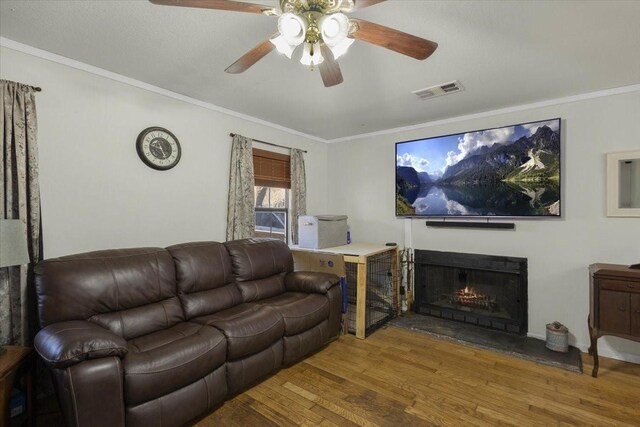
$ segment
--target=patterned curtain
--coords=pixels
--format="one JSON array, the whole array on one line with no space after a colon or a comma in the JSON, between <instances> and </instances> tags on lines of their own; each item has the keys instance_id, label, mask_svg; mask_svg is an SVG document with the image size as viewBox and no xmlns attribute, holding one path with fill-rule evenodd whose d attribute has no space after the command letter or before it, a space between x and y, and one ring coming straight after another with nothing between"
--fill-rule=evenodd
<instances>
[{"instance_id":1,"label":"patterned curtain","mask_svg":"<svg viewBox=\"0 0 640 427\"><path fill-rule=\"evenodd\" d=\"M226 241L253 237L255 232L255 209L254 188L255 182L254 177L252 143L251 139L238 135L234 135L232 145L229 188Z\"/></svg>"},{"instance_id":2,"label":"patterned curtain","mask_svg":"<svg viewBox=\"0 0 640 427\"><path fill-rule=\"evenodd\" d=\"M40 260L40 197L38 175L37 122L34 89L30 86L0 79L0 219L21 219L26 235L31 266ZM22 266L0 268L0 345L7 344L25 345L30 340L28 318L29 308L27 297L28 267Z\"/></svg>"},{"instance_id":3,"label":"patterned curtain","mask_svg":"<svg viewBox=\"0 0 640 427\"><path fill-rule=\"evenodd\" d=\"M291 240L293 244L298 244L298 216L306 214L306 178L303 151L298 149L291 149L291 194L292 198L291 207Z\"/></svg>"}]
</instances>

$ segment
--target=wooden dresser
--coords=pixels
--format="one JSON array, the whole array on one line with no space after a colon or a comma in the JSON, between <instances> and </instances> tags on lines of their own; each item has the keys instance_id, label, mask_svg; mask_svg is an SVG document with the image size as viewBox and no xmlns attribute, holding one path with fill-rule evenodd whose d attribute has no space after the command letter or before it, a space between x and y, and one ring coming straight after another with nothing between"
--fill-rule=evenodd
<instances>
[{"instance_id":1,"label":"wooden dresser","mask_svg":"<svg viewBox=\"0 0 640 427\"><path fill-rule=\"evenodd\" d=\"M597 347L598 338L605 335L611 335L640 342L640 269L632 269L625 265L609 264L593 264L589 267L590 273L590 311L588 322L591 345L588 353L594 356L594 365L592 376L597 377L599 365Z\"/></svg>"}]
</instances>

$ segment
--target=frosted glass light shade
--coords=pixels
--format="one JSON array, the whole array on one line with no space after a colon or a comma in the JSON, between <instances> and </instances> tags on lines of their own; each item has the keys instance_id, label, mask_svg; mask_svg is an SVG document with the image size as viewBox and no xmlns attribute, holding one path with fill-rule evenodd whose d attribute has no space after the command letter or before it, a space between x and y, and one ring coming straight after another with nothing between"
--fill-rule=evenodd
<instances>
[{"instance_id":1,"label":"frosted glass light shade","mask_svg":"<svg viewBox=\"0 0 640 427\"><path fill-rule=\"evenodd\" d=\"M313 66L321 64L324 60L320 50L320 44L316 42L313 46L309 43L305 43L304 47L303 54L300 61L303 65L309 66Z\"/></svg>"},{"instance_id":2,"label":"frosted glass light shade","mask_svg":"<svg viewBox=\"0 0 640 427\"><path fill-rule=\"evenodd\" d=\"M292 13L283 13L278 20L278 31L287 43L295 47L302 43L305 39L306 32L308 25L305 19Z\"/></svg>"},{"instance_id":3,"label":"frosted glass light shade","mask_svg":"<svg viewBox=\"0 0 640 427\"><path fill-rule=\"evenodd\" d=\"M290 60L291 58L296 46L293 46L288 43L287 42L282 35L276 37L269 40L276 48L278 52L287 56Z\"/></svg>"},{"instance_id":4,"label":"frosted glass light shade","mask_svg":"<svg viewBox=\"0 0 640 427\"><path fill-rule=\"evenodd\" d=\"M328 38L332 38L338 36L339 32L340 32L340 28L339 24L336 19L328 19L323 22L325 23L324 24L322 30L322 34Z\"/></svg>"},{"instance_id":5,"label":"frosted glass light shade","mask_svg":"<svg viewBox=\"0 0 640 427\"><path fill-rule=\"evenodd\" d=\"M347 37L349 29L349 21L346 15L339 13L334 13L334 14L323 16L319 22L319 27L321 34L323 40L327 46L332 47L338 45Z\"/></svg>"},{"instance_id":6,"label":"frosted glass light shade","mask_svg":"<svg viewBox=\"0 0 640 427\"><path fill-rule=\"evenodd\" d=\"M340 56L344 55L350 46L354 43L355 39L350 38L346 37L342 42L334 46L330 47L331 52L333 53L334 59L338 59Z\"/></svg>"}]
</instances>

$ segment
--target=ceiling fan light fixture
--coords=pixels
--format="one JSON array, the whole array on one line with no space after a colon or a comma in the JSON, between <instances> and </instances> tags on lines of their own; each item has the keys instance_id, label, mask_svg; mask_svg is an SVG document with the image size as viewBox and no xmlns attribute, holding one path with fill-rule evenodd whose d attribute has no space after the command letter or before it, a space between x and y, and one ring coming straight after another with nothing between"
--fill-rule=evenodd
<instances>
[{"instance_id":1,"label":"ceiling fan light fixture","mask_svg":"<svg viewBox=\"0 0 640 427\"><path fill-rule=\"evenodd\" d=\"M278 36L270 39L270 42L275 46L277 51L291 59L293 53L296 47L291 45L286 41L282 35L278 35Z\"/></svg>"},{"instance_id":2,"label":"ceiling fan light fixture","mask_svg":"<svg viewBox=\"0 0 640 427\"><path fill-rule=\"evenodd\" d=\"M311 44L309 43L305 43L303 53L300 62L304 65L309 66L312 70L313 67L322 63L324 59L321 53L320 43Z\"/></svg>"},{"instance_id":3,"label":"ceiling fan light fixture","mask_svg":"<svg viewBox=\"0 0 640 427\"><path fill-rule=\"evenodd\" d=\"M349 47L354 43L355 39L349 38L345 38L343 41L335 46L329 47L334 57L334 59L337 59L346 53Z\"/></svg>"},{"instance_id":4,"label":"ceiling fan light fixture","mask_svg":"<svg viewBox=\"0 0 640 427\"><path fill-rule=\"evenodd\" d=\"M335 59L344 55L355 39L385 48L418 60L424 60L431 56L438 47L438 43L388 27L361 19L348 17L345 13L361 10L377 4L386 2L388 0L278 0L279 7L275 8L247 2L246 0L147 0L160 5L242 12L278 17L278 32L262 41L224 70L228 73L238 74L247 70L272 51L276 50L291 59L296 47L303 44L303 54L300 62L312 70L318 65L323 82L326 87L334 86L343 82L343 77L338 63Z\"/></svg>"},{"instance_id":5,"label":"ceiling fan light fixture","mask_svg":"<svg viewBox=\"0 0 640 427\"><path fill-rule=\"evenodd\" d=\"M278 20L278 31L287 43L295 47L302 43L305 39L308 23L301 17L292 13L283 13Z\"/></svg>"},{"instance_id":6,"label":"ceiling fan light fixture","mask_svg":"<svg viewBox=\"0 0 640 427\"><path fill-rule=\"evenodd\" d=\"M319 27L323 41L330 47L336 46L344 41L348 34L349 30L349 20L345 14L341 13L334 13L332 14L323 16L319 22Z\"/></svg>"}]
</instances>

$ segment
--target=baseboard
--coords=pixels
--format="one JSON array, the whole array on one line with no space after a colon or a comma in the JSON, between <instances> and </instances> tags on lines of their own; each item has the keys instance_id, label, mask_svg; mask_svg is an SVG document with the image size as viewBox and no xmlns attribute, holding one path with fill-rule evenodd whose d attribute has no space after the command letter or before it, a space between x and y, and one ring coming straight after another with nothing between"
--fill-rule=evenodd
<instances>
[{"instance_id":1,"label":"baseboard","mask_svg":"<svg viewBox=\"0 0 640 427\"><path fill-rule=\"evenodd\" d=\"M640 364L640 354L636 354L626 353L616 351L605 345L598 344L598 350L599 356L601 356L614 359L631 363ZM573 346L579 349L584 353L588 353L589 344L575 343L574 342ZM532 333L528 333L526 336L539 339L546 340L546 336L544 335Z\"/></svg>"}]
</instances>

